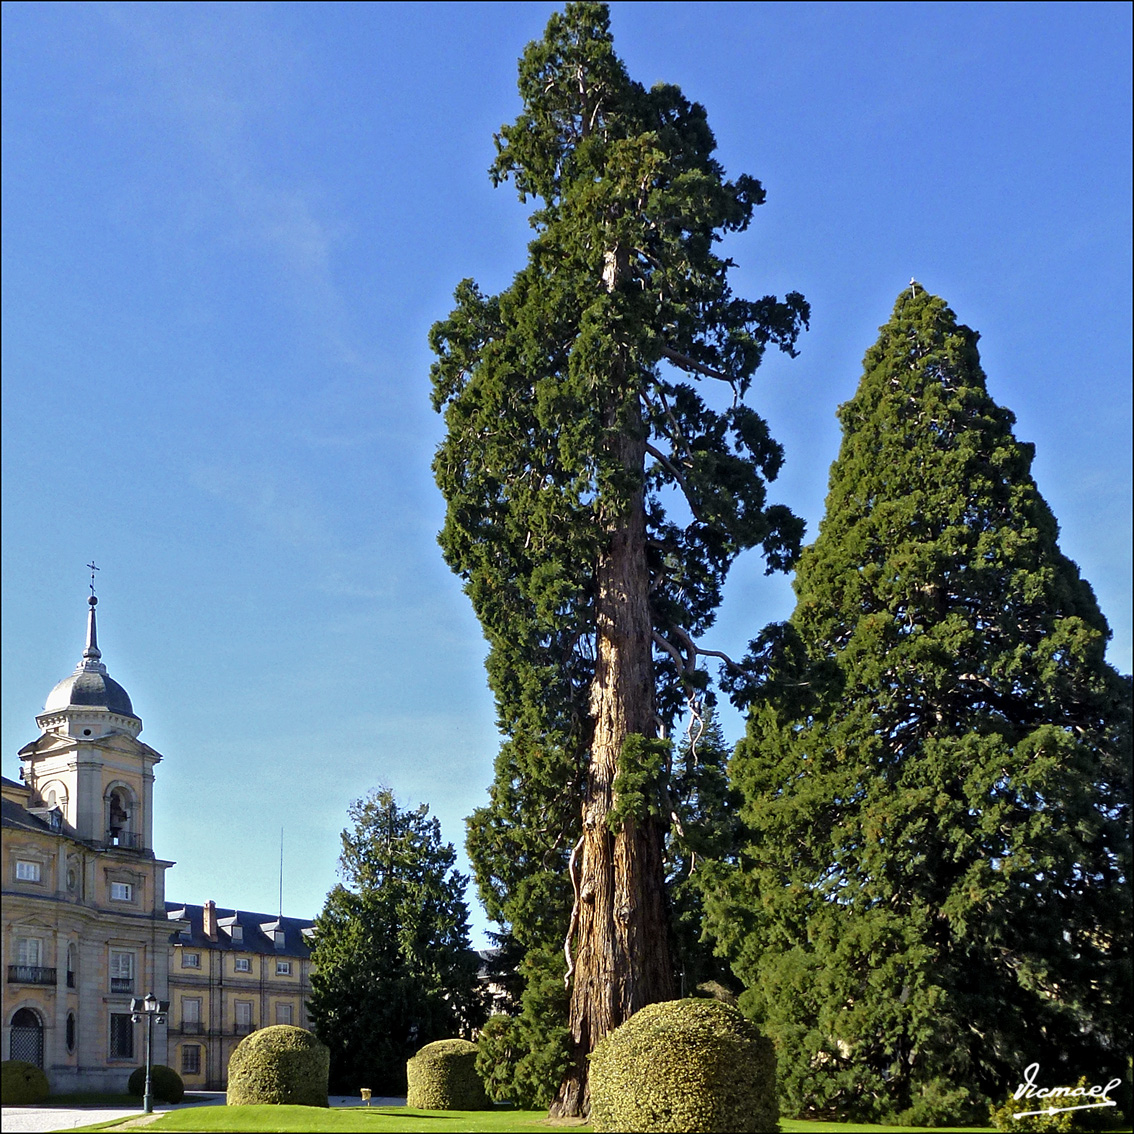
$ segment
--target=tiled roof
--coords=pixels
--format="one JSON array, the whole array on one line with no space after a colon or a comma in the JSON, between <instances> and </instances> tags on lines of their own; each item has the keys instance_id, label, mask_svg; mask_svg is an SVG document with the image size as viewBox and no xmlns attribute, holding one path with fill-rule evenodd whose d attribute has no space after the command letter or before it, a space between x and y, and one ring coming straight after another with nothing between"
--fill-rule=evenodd
<instances>
[{"instance_id":1,"label":"tiled roof","mask_svg":"<svg viewBox=\"0 0 1134 1134\"><path fill-rule=\"evenodd\" d=\"M43 834L59 834L53 831L50 824L18 803L4 798L0 803L0 822L4 827L17 828Z\"/></svg>"},{"instance_id":2,"label":"tiled roof","mask_svg":"<svg viewBox=\"0 0 1134 1134\"><path fill-rule=\"evenodd\" d=\"M174 933L170 935L170 943L201 949L269 954L286 957L305 958L310 956L309 938L303 930L310 930L314 923L310 920L217 907L215 912L218 924L216 939L212 940L204 934L204 906L166 901L166 913L169 920L189 922L189 930L186 934ZM284 943L277 948L273 939L276 927L284 931ZM233 941L232 926L238 926L243 930L241 942Z\"/></svg>"}]
</instances>

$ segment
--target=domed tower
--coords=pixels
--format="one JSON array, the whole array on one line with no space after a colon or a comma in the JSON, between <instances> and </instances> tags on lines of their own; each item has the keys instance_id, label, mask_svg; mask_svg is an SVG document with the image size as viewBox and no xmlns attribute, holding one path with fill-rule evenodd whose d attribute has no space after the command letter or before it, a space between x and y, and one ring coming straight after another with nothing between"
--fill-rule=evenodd
<instances>
[{"instance_id":1,"label":"domed tower","mask_svg":"<svg viewBox=\"0 0 1134 1134\"><path fill-rule=\"evenodd\" d=\"M152 827L153 769L162 756L137 738L143 727L124 688L110 677L97 644L96 607L98 600L92 593L88 601L86 645L76 670L53 687L36 722L42 731L40 737L20 751L25 785L31 789L34 806L59 811L59 819L81 840L153 857Z\"/></svg>"}]
</instances>

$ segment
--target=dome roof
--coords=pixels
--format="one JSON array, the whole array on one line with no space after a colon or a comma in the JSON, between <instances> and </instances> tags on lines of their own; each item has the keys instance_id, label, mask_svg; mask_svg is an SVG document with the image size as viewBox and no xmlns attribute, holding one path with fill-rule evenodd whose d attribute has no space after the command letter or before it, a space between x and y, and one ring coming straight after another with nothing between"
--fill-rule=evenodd
<instances>
[{"instance_id":1,"label":"dome roof","mask_svg":"<svg viewBox=\"0 0 1134 1134\"><path fill-rule=\"evenodd\" d=\"M96 708L137 719L128 694L122 686L110 678L98 648L95 609L98 599L93 594L88 600L89 608L86 646L79 664L71 675L56 684L47 697L44 707L45 713L77 708Z\"/></svg>"},{"instance_id":2,"label":"dome roof","mask_svg":"<svg viewBox=\"0 0 1134 1134\"><path fill-rule=\"evenodd\" d=\"M80 669L55 685L46 699L44 711L49 712L78 707L91 707L104 708L112 712L133 717L134 713L130 698L122 686L108 676L105 672L87 671Z\"/></svg>"}]
</instances>

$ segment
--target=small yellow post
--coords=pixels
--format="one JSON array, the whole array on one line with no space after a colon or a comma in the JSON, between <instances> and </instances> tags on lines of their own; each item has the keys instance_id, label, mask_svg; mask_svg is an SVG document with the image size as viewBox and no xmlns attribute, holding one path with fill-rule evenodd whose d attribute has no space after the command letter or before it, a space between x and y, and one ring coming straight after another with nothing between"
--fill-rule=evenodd
<instances>
[{"instance_id":1,"label":"small yellow post","mask_svg":"<svg viewBox=\"0 0 1134 1134\"><path fill-rule=\"evenodd\" d=\"M368 1107L369 1106L372 1095L372 1090L367 1088L361 1088L360 1090L362 1099Z\"/></svg>"}]
</instances>

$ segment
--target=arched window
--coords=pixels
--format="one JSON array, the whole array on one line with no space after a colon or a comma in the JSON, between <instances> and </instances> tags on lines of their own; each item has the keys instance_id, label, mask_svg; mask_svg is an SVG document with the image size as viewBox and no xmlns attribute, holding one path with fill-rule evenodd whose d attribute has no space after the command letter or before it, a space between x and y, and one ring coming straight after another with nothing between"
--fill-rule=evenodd
<instances>
[{"instance_id":1,"label":"arched window","mask_svg":"<svg viewBox=\"0 0 1134 1134\"><path fill-rule=\"evenodd\" d=\"M49 809L58 808L64 819L68 819L68 795L66 786L60 781L54 780L43 785L40 794L44 806Z\"/></svg>"},{"instance_id":2,"label":"arched window","mask_svg":"<svg viewBox=\"0 0 1134 1134\"><path fill-rule=\"evenodd\" d=\"M9 1059L25 1061L42 1068L44 1064L44 1032L42 1020L34 1010L27 1008L20 1008L12 1017L9 1042Z\"/></svg>"},{"instance_id":3,"label":"arched window","mask_svg":"<svg viewBox=\"0 0 1134 1134\"><path fill-rule=\"evenodd\" d=\"M135 809L133 796L129 788L120 784L111 788L105 796L106 806L107 840L110 845L132 847L137 845L134 823L134 815Z\"/></svg>"},{"instance_id":4,"label":"arched window","mask_svg":"<svg viewBox=\"0 0 1134 1134\"><path fill-rule=\"evenodd\" d=\"M67 1051L70 1053L74 1053L76 1042L76 1018L74 1012L69 1012L66 1019L65 1035Z\"/></svg>"},{"instance_id":5,"label":"arched window","mask_svg":"<svg viewBox=\"0 0 1134 1134\"><path fill-rule=\"evenodd\" d=\"M73 989L77 987L76 981L77 965L77 951L74 943L70 943L67 948L66 959L66 986Z\"/></svg>"}]
</instances>

